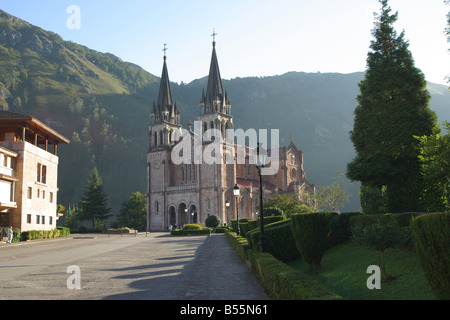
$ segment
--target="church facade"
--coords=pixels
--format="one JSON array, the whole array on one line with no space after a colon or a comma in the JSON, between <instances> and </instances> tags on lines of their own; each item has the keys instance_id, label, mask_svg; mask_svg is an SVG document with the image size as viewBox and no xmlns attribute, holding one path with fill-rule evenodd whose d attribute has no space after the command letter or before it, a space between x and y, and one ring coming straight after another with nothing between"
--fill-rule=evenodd
<instances>
[{"instance_id":1,"label":"church facade","mask_svg":"<svg viewBox=\"0 0 450 320\"><path fill-rule=\"evenodd\" d=\"M171 92L166 56L164 56L163 68L158 98L153 104L151 115L152 122L149 128L149 149L147 155L147 231L167 231L170 225L181 227L186 224L204 222L209 215L217 215L223 224L227 224L239 214L239 219L246 218L257 219L259 203L259 178L258 171L252 160L253 150L246 146L235 144L234 140L226 139L227 132L234 130L233 117L227 92L223 89L216 50L216 44L214 40L206 93L203 89L199 105L200 112L193 131L190 120L187 129L182 129L181 116ZM287 193L294 194L301 200L305 192L314 193L315 187L307 181L303 165L303 152L295 147L292 136L290 146L268 150L270 154L277 154L276 169L273 174L263 176L263 198L268 199L274 193ZM219 161L205 161L200 155L215 153L218 145L220 154ZM233 194L233 188L236 184L240 189L240 196L236 199ZM188 161L179 162L182 152ZM191 144L192 148L179 148L183 144ZM217 132L218 136L211 135L210 132Z\"/></svg>"}]
</instances>

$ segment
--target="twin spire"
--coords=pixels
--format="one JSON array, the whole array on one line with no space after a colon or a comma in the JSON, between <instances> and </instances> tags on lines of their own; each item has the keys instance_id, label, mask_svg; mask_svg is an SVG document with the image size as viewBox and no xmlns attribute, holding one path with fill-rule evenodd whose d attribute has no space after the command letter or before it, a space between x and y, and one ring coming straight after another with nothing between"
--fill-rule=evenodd
<instances>
[{"instance_id":1,"label":"twin spire","mask_svg":"<svg viewBox=\"0 0 450 320\"><path fill-rule=\"evenodd\" d=\"M166 60L166 45L164 45L164 61L158 98L157 104L153 103L153 109L151 115L154 119L156 125L157 124L166 122L174 124L180 124L180 114L178 110L176 102L173 102L168 71Z\"/></svg>"},{"instance_id":2,"label":"twin spire","mask_svg":"<svg viewBox=\"0 0 450 320\"><path fill-rule=\"evenodd\" d=\"M215 37L218 34L214 31L212 35L213 37L213 49L207 88L206 95L203 89L200 105L203 109L203 114L207 114L217 112L230 113L230 104L226 94L223 89L215 46L216 46ZM154 119L154 124L168 123L180 125L180 115L176 103L173 102L167 66L166 59L166 54L167 48L165 43L164 45L164 60L160 86L158 97L157 104L153 103L153 109L151 115Z\"/></svg>"}]
</instances>

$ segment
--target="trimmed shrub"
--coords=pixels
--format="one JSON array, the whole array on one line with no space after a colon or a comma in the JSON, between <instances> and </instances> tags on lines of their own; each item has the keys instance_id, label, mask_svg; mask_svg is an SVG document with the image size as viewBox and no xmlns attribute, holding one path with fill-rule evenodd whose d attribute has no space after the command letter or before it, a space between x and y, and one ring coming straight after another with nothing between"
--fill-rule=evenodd
<instances>
[{"instance_id":1,"label":"trimmed shrub","mask_svg":"<svg viewBox=\"0 0 450 320\"><path fill-rule=\"evenodd\" d=\"M353 238L356 239L360 239L364 237L365 230L369 228L373 225L379 225L384 226L389 225L398 228L397 233L403 233L403 237L398 237L398 242L396 245L408 246L412 245L411 234L409 228L412 218L422 215L424 213L389 213L385 214L377 214L350 216L350 226Z\"/></svg>"},{"instance_id":2,"label":"trimmed shrub","mask_svg":"<svg viewBox=\"0 0 450 320\"><path fill-rule=\"evenodd\" d=\"M313 279L304 273L290 267L279 260L269 253L263 253L251 251L249 254L253 272L265 290L272 299L283 300L340 300L342 298L329 290L319 282Z\"/></svg>"},{"instance_id":3,"label":"trimmed shrub","mask_svg":"<svg viewBox=\"0 0 450 320\"><path fill-rule=\"evenodd\" d=\"M221 222L220 218L218 216L214 215L209 215L211 216L208 216L205 222L206 226L206 227L211 228L215 228L219 226Z\"/></svg>"},{"instance_id":4,"label":"trimmed shrub","mask_svg":"<svg viewBox=\"0 0 450 320\"><path fill-rule=\"evenodd\" d=\"M21 240L24 241L30 240L47 239L66 237L70 237L70 229L65 227L57 227L56 229L49 231L35 230L22 232L21 235Z\"/></svg>"},{"instance_id":5,"label":"trimmed shrub","mask_svg":"<svg viewBox=\"0 0 450 320\"><path fill-rule=\"evenodd\" d=\"M329 238L329 248L344 243L352 238L352 232L350 224L350 218L359 215L363 214L360 212L346 212L334 215L333 216L331 222L330 229L331 227Z\"/></svg>"},{"instance_id":6,"label":"trimmed shrub","mask_svg":"<svg viewBox=\"0 0 450 320\"><path fill-rule=\"evenodd\" d=\"M296 244L303 260L310 265L313 270L321 269L321 260L323 255L328 248L328 242L330 231L330 226L333 213L325 212L318 212L320 213L302 214L293 214L291 217L291 225Z\"/></svg>"},{"instance_id":7,"label":"trimmed shrub","mask_svg":"<svg viewBox=\"0 0 450 320\"><path fill-rule=\"evenodd\" d=\"M173 230L171 231L171 235L178 236L184 236L203 235L207 235L211 234L212 230L213 229L208 228L204 228L200 230L189 230L181 229Z\"/></svg>"},{"instance_id":8,"label":"trimmed shrub","mask_svg":"<svg viewBox=\"0 0 450 320\"><path fill-rule=\"evenodd\" d=\"M263 211L264 217L275 216L284 216L284 211L278 208L264 208Z\"/></svg>"},{"instance_id":9,"label":"trimmed shrub","mask_svg":"<svg viewBox=\"0 0 450 320\"><path fill-rule=\"evenodd\" d=\"M257 220L250 220L248 221L249 231L251 231L258 228L259 226L259 219Z\"/></svg>"},{"instance_id":10,"label":"trimmed shrub","mask_svg":"<svg viewBox=\"0 0 450 320\"><path fill-rule=\"evenodd\" d=\"M241 259L244 263L247 259L247 252L250 248L247 239L237 235L236 233L228 230L225 233L225 234L231 245Z\"/></svg>"},{"instance_id":11,"label":"trimmed shrub","mask_svg":"<svg viewBox=\"0 0 450 320\"><path fill-rule=\"evenodd\" d=\"M231 229L233 232L237 232L237 221L238 220L234 219L232 220L231 221ZM239 219L239 223L246 222L247 222L250 220L246 218L241 218L243 219Z\"/></svg>"},{"instance_id":12,"label":"trimmed shrub","mask_svg":"<svg viewBox=\"0 0 450 320\"><path fill-rule=\"evenodd\" d=\"M291 224L291 220L289 219L276 222L271 224L265 225L264 231L266 243L265 248L265 252L271 253L276 258L284 262L292 261L300 258L300 254L297 248L294 236L293 236ZM248 233L247 238L251 247L255 249L259 248L259 243L260 231L258 227Z\"/></svg>"},{"instance_id":13,"label":"trimmed shrub","mask_svg":"<svg viewBox=\"0 0 450 320\"><path fill-rule=\"evenodd\" d=\"M434 213L414 218L411 224L411 230L415 246L417 250L418 257L423 269L428 282L432 289L436 299L441 299L450 300L450 213Z\"/></svg>"},{"instance_id":14,"label":"trimmed shrub","mask_svg":"<svg viewBox=\"0 0 450 320\"><path fill-rule=\"evenodd\" d=\"M186 224L183 229L184 230L201 230L204 228L201 225L197 224Z\"/></svg>"},{"instance_id":15,"label":"trimmed shrub","mask_svg":"<svg viewBox=\"0 0 450 320\"><path fill-rule=\"evenodd\" d=\"M240 230L240 234L242 237L246 237L246 233L247 234L249 230L249 226L248 222L241 222L241 221L240 219L239 226Z\"/></svg>"}]
</instances>

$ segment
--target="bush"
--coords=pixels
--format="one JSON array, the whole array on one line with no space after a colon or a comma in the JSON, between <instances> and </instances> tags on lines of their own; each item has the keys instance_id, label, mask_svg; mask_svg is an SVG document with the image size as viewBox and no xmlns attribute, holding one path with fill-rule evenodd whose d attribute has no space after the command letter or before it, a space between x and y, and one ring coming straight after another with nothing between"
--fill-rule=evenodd
<instances>
[{"instance_id":1,"label":"bush","mask_svg":"<svg viewBox=\"0 0 450 320\"><path fill-rule=\"evenodd\" d=\"M183 229L184 230L201 230L204 228L201 225L197 224L186 224Z\"/></svg>"},{"instance_id":2,"label":"bush","mask_svg":"<svg viewBox=\"0 0 450 320\"><path fill-rule=\"evenodd\" d=\"M450 300L450 213L434 213L414 218L411 224L411 230L415 246L417 250L418 257L424 271L426 277L432 289L436 299L441 299Z\"/></svg>"},{"instance_id":3,"label":"bush","mask_svg":"<svg viewBox=\"0 0 450 320\"><path fill-rule=\"evenodd\" d=\"M318 212L320 213L302 214L293 214L291 217L293 234L296 241L296 244L303 260L310 265L313 270L321 269L321 260L323 255L328 248L328 242L330 231L330 225L333 213L325 212Z\"/></svg>"},{"instance_id":4,"label":"bush","mask_svg":"<svg viewBox=\"0 0 450 320\"><path fill-rule=\"evenodd\" d=\"M200 230L191 230L181 229L173 230L171 231L171 235L184 236L203 235L207 235L211 234L212 230L209 228L204 228Z\"/></svg>"},{"instance_id":5,"label":"bush","mask_svg":"<svg viewBox=\"0 0 450 320\"><path fill-rule=\"evenodd\" d=\"M402 237L398 237L398 243L395 245L400 245L407 246L412 244L411 238L411 234L409 229L410 223L412 218L424 214L422 213L389 213L385 214L377 214L350 216L350 226L353 238L358 239L362 238L364 231L372 225L376 225L375 224L384 226L387 225L393 226L399 228L399 232L404 233Z\"/></svg>"},{"instance_id":6,"label":"bush","mask_svg":"<svg viewBox=\"0 0 450 320\"><path fill-rule=\"evenodd\" d=\"M211 216L208 216L205 222L206 226L207 227L211 228L215 228L219 226L221 222L220 218L218 216L214 215L209 215Z\"/></svg>"},{"instance_id":7,"label":"bush","mask_svg":"<svg viewBox=\"0 0 450 320\"><path fill-rule=\"evenodd\" d=\"M251 252L250 251L250 258L253 272L256 276L265 290L271 298L281 300L339 300L343 298L330 291L324 286L304 273L294 269L277 259L269 253Z\"/></svg>"},{"instance_id":8,"label":"bush","mask_svg":"<svg viewBox=\"0 0 450 320\"><path fill-rule=\"evenodd\" d=\"M247 239L237 235L236 233L228 230L225 233L225 234L230 243L230 244L234 249L238 255L241 259L244 263L247 259L247 252L250 248Z\"/></svg>"},{"instance_id":9,"label":"bush","mask_svg":"<svg viewBox=\"0 0 450 320\"><path fill-rule=\"evenodd\" d=\"M284 214L283 210L282 210L278 208L264 208L263 211L264 217L275 216L283 216Z\"/></svg>"},{"instance_id":10,"label":"bush","mask_svg":"<svg viewBox=\"0 0 450 320\"><path fill-rule=\"evenodd\" d=\"M294 236L293 236L291 224L291 220L289 219L276 222L271 224L265 225L264 231L266 243L265 248L265 252L271 253L276 258L284 262L292 261L300 258L300 254L297 248ZM258 228L248 232L247 238L252 248L257 249L259 245L260 230Z\"/></svg>"},{"instance_id":11,"label":"bush","mask_svg":"<svg viewBox=\"0 0 450 320\"><path fill-rule=\"evenodd\" d=\"M341 299L341 297L330 291L317 281L303 273L292 268L282 262L269 253L262 253L251 250L247 240L228 230L225 234L230 244L235 250L239 256L243 261L250 260L251 264L251 269L254 274L270 297L274 299L285 300L302 300L313 299L328 300Z\"/></svg>"},{"instance_id":12,"label":"bush","mask_svg":"<svg viewBox=\"0 0 450 320\"><path fill-rule=\"evenodd\" d=\"M362 212L346 212L339 214L333 215L331 220L329 242L329 248L345 242L352 238L352 232L350 222L350 218L357 215L362 215Z\"/></svg>"},{"instance_id":13,"label":"bush","mask_svg":"<svg viewBox=\"0 0 450 320\"><path fill-rule=\"evenodd\" d=\"M57 227L56 229L49 231L35 230L22 232L21 235L21 239L24 241L30 240L47 239L55 238L68 237L70 236L70 229L66 227Z\"/></svg>"}]
</instances>

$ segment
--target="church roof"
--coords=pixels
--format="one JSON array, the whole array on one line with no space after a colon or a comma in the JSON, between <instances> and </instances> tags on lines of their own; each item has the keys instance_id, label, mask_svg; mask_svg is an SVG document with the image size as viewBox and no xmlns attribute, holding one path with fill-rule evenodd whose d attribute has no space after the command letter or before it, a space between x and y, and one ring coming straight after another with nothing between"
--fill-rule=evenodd
<instances>
[{"instance_id":1,"label":"church roof","mask_svg":"<svg viewBox=\"0 0 450 320\"><path fill-rule=\"evenodd\" d=\"M160 111L163 111L170 110L173 105L172 95L171 91L169 78L167 65L166 61L166 57L164 57L164 61L159 92L158 99L158 107Z\"/></svg>"},{"instance_id":2,"label":"church roof","mask_svg":"<svg viewBox=\"0 0 450 320\"><path fill-rule=\"evenodd\" d=\"M207 103L218 99L222 100L224 96L224 92L222 84L218 62L215 46L215 42L213 42L213 49L211 61L207 88L206 95Z\"/></svg>"},{"instance_id":3,"label":"church roof","mask_svg":"<svg viewBox=\"0 0 450 320\"><path fill-rule=\"evenodd\" d=\"M151 113L155 120L155 123L162 123L166 122L174 124L178 124L180 114L177 107L176 102L174 103L172 96L168 71L166 60L166 56L164 56L163 70L160 82L160 86L159 90L157 103L153 103L152 113Z\"/></svg>"}]
</instances>

